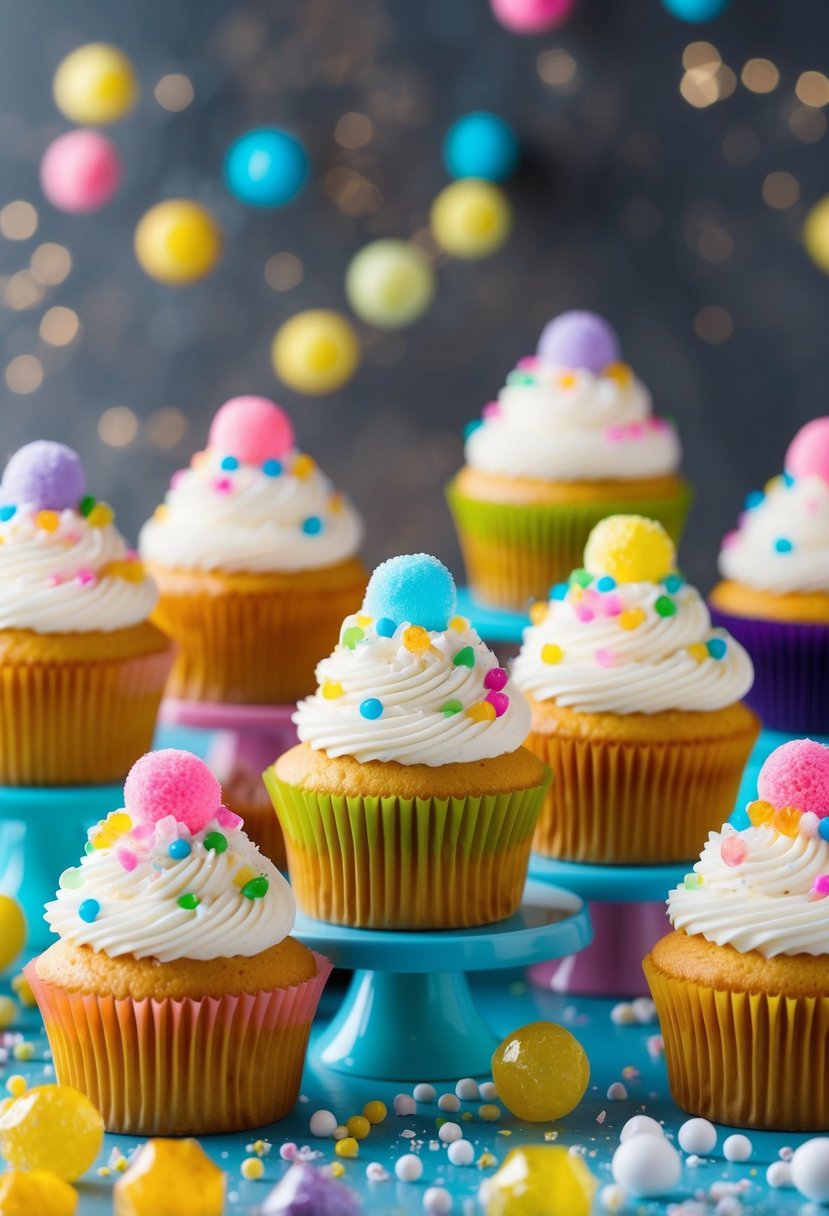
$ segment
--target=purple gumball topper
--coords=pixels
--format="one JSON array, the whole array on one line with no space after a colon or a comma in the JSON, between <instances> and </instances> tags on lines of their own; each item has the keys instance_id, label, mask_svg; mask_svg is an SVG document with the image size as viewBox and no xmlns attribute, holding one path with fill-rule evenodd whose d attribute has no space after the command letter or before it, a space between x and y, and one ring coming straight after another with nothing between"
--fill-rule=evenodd
<instances>
[{"instance_id":1,"label":"purple gumball topper","mask_svg":"<svg viewBox=\"0 0 829 1216\"><path fill-rule=\"evenodd\" d=\"M7 503L17 505L28 504L39 510L59 511L77 508L86 491L86 477L80 457L73 449L61 443L45 440L39 440L26 445L18 450L8 462L0 486L0 498Z\"/></svg>"},{"instance_id":2,"label":"purple gumball topper","mask_svg":"<svg viewBox=\"0 0 829 1216\"><path fill-rule=\"evenodd\" d=\"M538 345L538 354L548 365L572 369L585 369L594 374L598 374L620 358L620 344L615 331L604 318L590 311L574 310L563 313L549 322L542 332Z\"/></svg>"}]
</instances>

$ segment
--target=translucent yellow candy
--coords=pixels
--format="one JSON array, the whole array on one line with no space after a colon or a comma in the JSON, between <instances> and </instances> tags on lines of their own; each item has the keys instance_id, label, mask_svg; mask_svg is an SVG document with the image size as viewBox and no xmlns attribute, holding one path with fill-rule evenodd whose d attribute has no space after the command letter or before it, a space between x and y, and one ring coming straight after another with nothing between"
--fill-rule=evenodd
<instances>
[{"instance_id":1,"label":"translucent yellow candy","mask_svg":"<svg viewBox=\"0 0 829 1216\"><path fill-rule=\"evenodd\" d=\"M756 800L748 804L747 811L751 825L757 827L768 826L773 822L775 815L775 809L771 804L763 800Z\"/></svg>"},{"instance_id":2,"label":"translucent yellow candy","mask_svg":"<svg viewBox=\"0 0 829 1216\"><path fill-rule=\"evenodd\" d=\"M226 1175L206 1155L196 1140L150 1139L141 1149L124 1175L119 1179L114 1188L114 1216L223 1216Z\"/></svg>"},{"instance_id":3,"label":"translucent yellow candy","mask_svg":"<svg viewBox=\"0 0 829 1216\"><path fill-rule=\"evenodd\" d=\"M133 67L129 59L116 47L103 43L92 43L77 48L60 63L53 81L53 91L55 102L64 115L72 121L81 125L110 123L121 118L133 108L138 95L138 87Z\"/></svg>"},{"instance_id":4,"label":"translucent yellow candy","mask_svg":"<svg viewBox=\"0 0 829 1216\"><path fill-rule=\"evenodd\" d=\"M25 943L26 935L26 923L20 905L12 897L5 895L0 895L0 972L4 971L18 956L21 952Z\"/></svg>"},{"instance_id":5,"label":"translucent yellow candy","mask_svg":"<svg viewBox=\"0 0 829 1216\"><path fill-rule=\"evenodd\" d=\"M609 575L619 583L638 582L660 582L675 570L676 554L672 540L659 522L635 515L615 515L605 518L592 529L584 553L584 567L594 576Z\"/></svg>"},{"instance_id":6,"label":"translucent yellow candy","mask_svg":"<svg viewBox=\"0 0 829 1216\"><path fill-rule=\"evenodd\" d=\"M598 1183L582 1158L559 1146L528 1146L510 1151L499 1170L482 1184L479 1194L485 1216L590 1216L593 1199Z\"/></svg>"},{"instance_id":7,"label":"translucent yellow candy","mask_svg":"<svg viewBox=\"0 0 829 1216\"><path fill-rule=\"evenodd\" d=\"M49 1170L68 1181L74 1181L91 1167L101 1148L104 1131L103 1118L86 1096L68 1086L46 1085L27 1090L7 1107L0 1116L0 1153L14 1170Z\"/></svg>"},{"instance_id":8,"label":"translucent yellow candy","mask_svg":"<svg viewBox=\"0 0 829 1216\"><path fill-rule=\"evenodd\" d=\"M44 1169L28 1172L13 1171L0 1175L0 1213L4 1216L74 1216L77 1208L78 1198L76 1191L65 1181L52 1172Z\"/></svg>"},{"instance_id":9,"label":"translucent yellow candy","mask_svg":"<svg viewBox=\"0 0 829 1216\"><path fill-rule=\"evenodd\" d=\"M492 1056L492 1075L500 1100L517 1117L528 1121L544 1122L562 1117L572 1111L584 1095L589 1081L590 1071L587 1055L581 1045L569 1031L552 1022L538 1021L519 1028L507 1036Z\"/></svg>"}]
</instances>

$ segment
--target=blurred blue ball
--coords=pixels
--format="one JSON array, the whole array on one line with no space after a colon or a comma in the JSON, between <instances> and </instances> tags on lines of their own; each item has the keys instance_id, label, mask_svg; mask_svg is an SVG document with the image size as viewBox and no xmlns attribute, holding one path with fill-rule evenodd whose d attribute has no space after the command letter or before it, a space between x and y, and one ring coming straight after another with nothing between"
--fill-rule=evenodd
<instances>
[{"instance_id":1,"label":"blurred blue ball","mask_svg":"<svg viewBox=\"0 0 829 1216\"><path fill-rule=\"evenodd\" d=\"M309 175L309 160L303 144L291 133L277 128L262 128L246 132L237 138L227 151L224 164L225 180L230 191L245 204L261 207L279 207L293 200L305 186Z\"/></svg>"},{"instance_id":2,"label":"blurred blue ball","mask_svg":"<svg viewBox=\"0 0 829 1216\"><path fill-rule=\"evenodd\" d=\"M509 125L497 115L481 111L464 115L452 125L446 135L443 146L444 162L450 174L456 178L472 177L497 182L508 178L515 170L519 161L520 149L515 133Z\"/></svg>"},{"instance_id":3,"label":"blurred blue ball","mask_svg":"<svg viewBox=\"0 0 829 1216\"><path fill-rule=\"evenodd\" d=\"M729 6L731 0L662 0L663 7L672 15L681 20L689 22L701 22L715 18L722 14Z\"/></svg>"}]
</instances>

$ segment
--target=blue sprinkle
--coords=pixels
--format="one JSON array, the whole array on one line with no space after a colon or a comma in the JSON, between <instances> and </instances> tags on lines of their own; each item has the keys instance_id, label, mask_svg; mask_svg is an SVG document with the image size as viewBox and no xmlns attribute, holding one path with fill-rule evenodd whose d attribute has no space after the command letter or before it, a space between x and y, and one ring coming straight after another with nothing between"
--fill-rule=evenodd
<instances>
[{"instance_id":1,"label":"blue sprinkle","mask_svg":"<svg viewBox=\"0 0 829 1216\"><path fill-rule=\"evenodd\" d=\"M720 660L725 657L727 650L727 644L724 639L715 637L708 640L706 646L709 654L713 659Z\"/></svg>"},{"instance_id":2,"label":"blue sprinkle","mask_svg":"<svg viewBox=\"0 0 829 1216\"><path fill-rule=\"evenodd\" d=\"M262 466L262 470L265 475L269 477L276 477L282 474L283 466L279 460L271 458L266 460Z\"/></svg>"},{"instance_id":3,"label":"blue sprinkle","mask_svg":"<svg viewBox=\"0 0 829 1216\"><path fill-rule=\"evenodd\" d=\"M464 427L464 438L467 439L483 425L483 419L478 419L468 422Z\"/></svg>"},{"instance_id":4,"label":"blue sprinkle","mask_svg":"<svg viewBox=\"0 0 829 1216\"><path fill-rule=\"evenodd\" d=\"M322 532L324 527L322 519L317 516L309 516L302 522L302 529L305 534L310 535L317 535Z\"/></svg>"},{"instance_id":5,"label":"blue sprinkle","mask_svg":"<svg viewBox=\"0 0 829 1216\"><path fill-rule=\"evenodd\" d=\"M617 585L616 581L612 576L604 575L596 582L596 589L600 592L609 592L615 589Z\"/></svg>"},{"instance_id":6,"label":"blue sprinkle","mask_svg":"<svg viewBox=\"0 0 829 1216\"><path fill-rule=\"evenodd\" d=\"M775 551L779 553L788 553L792 551L794 547L792 541L784 537L779 537L774 543Z\"/></svg>"},{"instance_id":7,"label":"blue sprinkle","mask_svg":"<svg viewBox=\"0 0 829 1216\"><path fill-rule=\"evenodd\" d=\"M386 617L399 623L405 622L438 632L445 631L456 607L456 593L454 581L448 569L437 558L422 553L392 558L376 568L369 582L362 610L376 619Z\"/></svg>"},{"instance_id":8,"label":"blue sprinkle","mask_svg":"<svg viewBox=\"0 0 829 1216\"><path fill-rule=\"evenodd\" d=\"M736 809L729 818L729 822L737 831L741 831L751 826L751 821L747 811L748 810L744 809Z\"/></svg>"},{"instance_id":9,"label":"blue sprinkle","mask_svg":"<svg viewBox=\"0 0 829 1216\"><path fill-rule=\"evenodd\" d=\"M15 514L17 509L15 505L4 505L0 507L0 521L5 522L11 519Z\"/></svg>"},{"instance_id":10,"label":"blue sprinkle","mask_svg":"<svg viewBox=\"0 0 829 1216\"><path fill-rule=\"evenodd\" d=\"M87 923L93 923L97 918L101 910L99 902L96 899L90 898L81 902L78 908L78 914L81 920Z\"/></svg>"},{"instance_id":11,"label":"blue sprinkle","mask_svg":"<svg viewBox=\"0 0 829 1216\"><path fill-rule=\"evenodd\" d=\"M382 617L376 621L376 633L382 637L392 637L396 629L396 623L388 617Z\"/></svg>"},{"instance_id":12,"label":"blue sprinkle","mask_svg":"<svg viewBox=\"0 0 829 1216\"><path fill-rule=\"evenodd\" d=\"M819 836L825 841L829 841L829 818L824 817L820 819L818 830Z\"/></svg>"},{"instance_id":13,"label":"blue sprinkle","mask_svg":"<svg viewBox=\"0 0 829 1216\"><path fill-rule=\"evenodd\" d=\"M189 856L192 850L189 842L184 839L177 839L170 844L168 850L168 855L175 860L180 860Z\"/></svg>"},{"instance_id":14,"label":"blue sprinkle","mask_svg":"<svg viewBox=\"0 0 829 1216\"><path fill-rule=\"evenodd\" d=\"M565 583L557 583L550 589L550 599L559 601L565 599L569 590L569 584Z\"/></svg>"},{"instance_id":15,"label":"blue sprinkle","mask_svg":"<svg viewBox=\"0 0 829 1216\"><path fill-rule=\"evenodd\" d=\"M670 575L663 581L663 585L668 593L675 594L681 589L684 584L684 580L680 574L676 573Z\"/></svg>"},{"instance_id":16,"label":"blue sprinkle","mask_svg":"<svg viewBox=\"0 0 829 1216\"><path fill-rule=\"evenodd\" d=\"M368 698L361 703L359 707L359 711L362 716L369 720L375 720L381 717L383 710L382 702L376 698Z\"/></svg>"},{"instance_id":17,"label":"blue sprinkle","mask_svg":"<svg viewBox=\"0 0 829 1216\"><path fill-rule=\"evenodd\" d=\"M239 468L239 462L237 458L233 456L227 456L222 459L220 467L225 471L233 471Z\"/></svg>"},{"instance_id":18,"label":"blue sprinkle","mask_svg":"<svg viewBox=\"0 0 829 1216\"><path fill-rule=\"evenodd\" d=\"M782 475L784 483L787 487L791 487L795 482L795 478L790 472L784 471Z\"/></svg>"},{"instance_id":19,"label":"blue sprinkle","mask_svg":"<svg viewBox=\"0 0 829 1216\"><path fill-rule=\"evenodd\" d=\"M765 496L763 491L757 490L749 493L746 498L744 503L745 509L750 510L755 508L763 502Z\"/></svg>"}]
</instances>

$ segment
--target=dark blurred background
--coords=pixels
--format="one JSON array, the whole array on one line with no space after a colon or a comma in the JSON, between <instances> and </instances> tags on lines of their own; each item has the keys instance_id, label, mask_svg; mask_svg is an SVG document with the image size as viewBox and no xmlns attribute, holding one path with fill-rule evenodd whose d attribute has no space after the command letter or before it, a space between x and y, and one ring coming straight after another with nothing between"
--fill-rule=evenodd
<instances>
[{"instance_id":1,"label":"dark blurred background","mask_svg":"<svg viewBox=\"0 0 829 1216\"><path fill-rule=\"evenodd\" d=\"M29 0L0 9L0 364L3 374L2 452L38 436L68 440L83 453L93 493L110 498L131 537L162 494L171 472L203 444L212 411L231 394L254 392L273 396L292 411L300 441L366 514L368 560L423 547L460 566L441 486L462 460L461 429L495 393L551 315L575 305L603 311L620 330L625 356L651 388L658 409L677 418L698 496L683 554L685 570L702 585L713 581L715 550L747 491L781 468L784 449L800 423L827 410L829 359L825 314L829 285L799 242L803 217L826 189L829 10L825 0L735 0L724 17L698 26L676 21L654 0L581 0L567 27L546 36L518 37L497 25L485 0L146 0L140 2ZM358 325L365 344L361 370L340 393L317 399L294 395L275 379L268 352L277 325L301 308L323 306L346 310L342 279L351 254L375 236L412 236L433 253L427 229L429 203L448 180L440 155L443 132L456 116L481 107L502 114L517 130L525 157L519 174L505 185L515 210L514 235L498 255L480 262L439 261L439 289L432 310L413 328L389 336ZM55 110L50 83L59 60L76 46L95 39L115 42L134 60L143 97L132 115L107 130L123 154L127 178L115 202L93 218L57 213L41 196L36 167L47 143L70 126ZM191 196L209 205L225 228L226 250L217 272L200 284L175 291L146 278L131 250L134 226L149 205L170 196ZM236 134L261 123L285 125L306 141L314 176L299 201L276 212L252 212L227 194L220 175L224 151Z\"/></svg>"}]
</instances>

